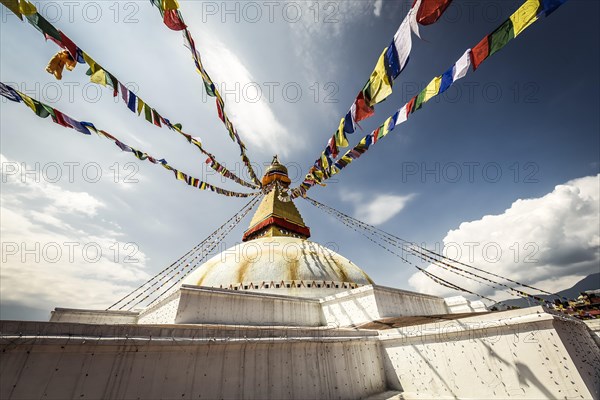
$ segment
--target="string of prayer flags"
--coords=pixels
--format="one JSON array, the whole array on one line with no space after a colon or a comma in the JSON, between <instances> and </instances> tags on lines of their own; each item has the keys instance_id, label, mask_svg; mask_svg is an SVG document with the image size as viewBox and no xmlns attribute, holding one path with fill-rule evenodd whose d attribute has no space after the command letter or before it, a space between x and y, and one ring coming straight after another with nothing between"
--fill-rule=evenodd
<instances>
[{"instance_id":1,"label":"string of prayer flags","mask_svg":"<svg viewBox=\"0 0 600 400\"><path fill-rule=\"evenodd\" d=\"M30 14L25 14L31 24L43 34L45 38L49 39L63 49L53 57L46 69L58 79L62 78L62 71L65 66L69 70L74 69L77 62L86 64L90 67L87 73L90 77L90 81L106 87L112 87L114 98L120 92L124 103L129 110L140 115L144 112L144 118L150 123L160 127L164 124L171 130L175 131L186 137L190 136L182 132L179 124L172 125L168 119L162 117L158 111L146 103L142 99L129 89L113 75L99 64L88 54L80 48L62 32L57 29L37 12L34 6L25 0L19 0L18 6L25 10L29 10ZM244 181L244 186L258 189L259 185L248 183L230 173L223 175L239 183ZM8 8L14 12L14 1L0 0ZM207 152L203 152L203 147L196 145L202 152L214 160L214 156ZM211 162L210 167L218 165ZM222 174L222 167L218 172ZM249 163L249 160L244 163Z\"/></svg>"},{"instance_id":2,"label":"string of prayer flags","mask_svg":"<svg viewBox=\"0 0 600 400\"><path fill-rule=\"evenodd\" d=\"M309 174L317 170L324 170L323 176L331 175L326 166L333 166L332 161L336 159L339 147L345 147L349 145L346 134L352 134L355 130L355 124L374 115L375 111L374 106L383 101L392 94L393 82L401 73L407 65L412 47L412 41L411 30L419 37L418 24L428 25L436 22L450 4L452 0L416 0L400 25L388 47L386 47L380 55L373 71L334 134L329 140L325 149L315 163ZM385 127L380 133L387 134ZM221 109L218 113L221 117Z\"/></svg>"},{"instance_id":3,"label":"string of prayer flags","mask_svg":"<svg viewBox=\"0 0 600 400\"><path fill-rule=\"evenodd\" d=\"M147 160L154 164L161 165L166 169L173 172L176 178L185 182L189 185L197 188L201 190L209 190L222 195L230 197L247 197L259 195L262 192L245 193L234 192L209 184L182 172L169 165L166 160L153 157L146 153L132 147L122 142L112 135L102 130L96 128L93 123L75 120L60 111L38 101L0 82L0 94L12 101L18 102L22 101L36 113L39 117L44 118L51 116L54 122L64 127L73 129L86 135L90 135L92 131L101 136L113 141L122 151L130 152L140 160Z\"/></svg>"},{"instance_id":4,"label":"string of prayer flags","mask_svg":"<svg viewBox=\"0 0 600 400\"><path fill-rule=\"evenodd\" d=\"M329 159L320 158L311 168L302 183L291 191L290 198L305 197L308 190L318 184L323 186L323 180L338 173L352 162L363 154L398 125L408 120L408 116L422 107L427 101L444 92L453 84L466 75L471 65L474 71L489 55L494 54L515 37L537 20L538 15L549 15L567 0L526 0L524 4L507 20L472 49L467 49L455 63L440 76L435 77L418 95L414 97L381 125L364 138L353 148L349 150L338 160L332 163ZM329 142L326 151L331 155L336 144L334 136Z\"/></svg>"},{"instance_id":5,"label":"string of prayer flags","mask_svg":"<svg viewBox=\"0 0 600 400\"><path fill-rule=\"evenodd\" d=\"M252 181L257 187L261 187L261 182L256 175L246 152L246 147L237 132L226 111L225 103L221 95L216 86L203 66L200 54L196 48L194 40L190 32L184 22L176 0L151 0L152 5L158 8L163 17L163 21L167 27L173 30L183 32L184 46L190 50L196 69L201 76L204 84L207 95L211 97L216 97L216 107L219 118L225 126L231 139L239 145L241 157L248 171Z\"/></svg>"},{"instance_id":6,"label":"string of prayer flags","mask_svg":"<svg viewBox=\"0 0 600 400\"><path fill-rule=\"evenodd\" d=\"M528 0L493 32L489 35L485 37L472 49L471 60L475 71L483 61L501 49L511 40L515 38L538 19L541 14L547 16L554 12L558 7L566 2L566 0Z\"/></svg>"}]
</instances>

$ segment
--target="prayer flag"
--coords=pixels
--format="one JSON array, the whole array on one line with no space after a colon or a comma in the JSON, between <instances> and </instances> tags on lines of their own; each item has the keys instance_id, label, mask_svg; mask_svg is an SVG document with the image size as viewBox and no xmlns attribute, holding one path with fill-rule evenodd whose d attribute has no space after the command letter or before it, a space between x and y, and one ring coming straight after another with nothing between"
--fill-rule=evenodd
<instances>
[{"instance_id":1,"label":"prayer flag","mask_svg":"<svg viewBox=\"0 0 600 400\"><path fill-rule=\"evenodd\" d=\"M152 116L152 112L150 107L146 104L144 104L144 108L145 118L148 122L153 123Z\"/></svg>"},{"instance_id":2,"label":"prayer flag","mask_svg":"<svg viewBox=\"0 0 600 400\"><path fill-rule=\"evenodd\" d=\"M474 47L472 48L471 53L471 62L473 66L473 70L476 70L479 66L489 55L489 47L488 36L486 36Z\"/></svg>"},{"instance_id":3,"label":"prayer flag","mask_svg":"<svg viewBox=\"0 0 600 400\"><path fill-rule=\"evenodd\" d=\"M385 64L387 75L393 80L400 74L401 70L400 65L398 54L395 45L392 39L392 43L388 47L385 56Z\"/></svg>"},{"instance_id":4,"label":"prayer flag","mask_svg":"<svg viewBox=\"0 0 600 400\"><path fill-rule=\"evenodd\" d=\"M0 94L6 98L12 101L16 102L20 102L21 98L15 90L11 87L1 82L0 83Z\"/></svg>"},{"instance_id":5,"label":"prayer flag","mask_svg":"<svg viewBox=\"0 0 600 400\"><path fill-rule=\"evenodd\" d=\"M18 0L0 0L1 3L5 6L12 12L20 19L22 20L22 14L19 7L19 3Z\"/></svg>"},{"instance_id":6,"label":"prayer flag","mask_svg":"<svg viewBox=\"0 0 600 400\"><path fill-rule=\"evenodd\" d=\"M530 25L537 20L537 15L540 8L540 0L528 0L510 16L510 20L512 23L514 30L514 37L516 37L524 30Z\"/></svg>"},{"instance_id":7,"label":"prayer flag","mask_svg":"<svg viewBox=\"0 0 600 400\"><path fill-rule=\"evenodd\" d=\"M354 124L351 111L350 111L346 114L345 118L344 127L344 132L351 134L355 132Z\"/></svg>"},{"instance_id":8,"label":"prayer flag","mask_svg":"<svg viewBox=\"0 0 600 400\"><path fill-rule=\"evenodd\" d=\"M64 114L62 116L65 122L70 125L73 129L83 134L89 135L91 134L87 128L80 122L76 120L75 120L68 116Z\"/></svg>"},{"instance_id":9,"label":"prayer flag","mask_svg":"<svg viewBox=\"0 0 600 400\"><path fill-rule=\"evenodd\" d=\"M161 0L161 4L162 10L177 10L179 7L177 0Z\"/></svg>"},{"instance_id":10,"label":"prayer flag","mask_svg":"<svg viewBox=\"0 0 600 400\"><path fill-rule=\"evenodd\" d=\"M355 110L355 122L358 122L367 118L375 114L374 108L367 104L365 99L362 90L358 95L356 99L354 104Z\"/></svg>"},{"instance_id":11,"label":"prayer flag","mask_svg":"<svg viewBox=\"0 0 600 400\"><path fill-rule=\"evenodd\" d=\"M408 15L403 21L394 36L394 44L398 57L399 68L400 72L403 70L407 63L412 46L412 39Z\"/></svg>"},{"instance_id":12,"label":"prayer flag","mask_svg":"<svg viewBox=\"0 0 600 400\"><path fill-rule=\"evenodd\" d=\"M349 145L344 131L344 124L345 118L342 118L338 127L338 130L336 131L335 138L337 145L342 147L346 147Z\"/></svg>"},{"instance_id":13,"label":"prayer flag","mask_svg":"<svg viewBox=\"0 0 600 400\"><path fill-rule=\"evenodd\" d=\"M513 24L511 19L508 19L489 36L490 40L489 47L489 54L490 56L494 54L505 46L508 42L514 38Z\"/></svg>"},{"instance_id":14,"label":"prayer flag","mask_svg":"<svg viewBox=\"0 0 600 400\"><path fill-rule=\"evenodd\" d=\"M91 75L90 80L92 82L106 86L107 79L105 71L102 69L100 69Z\"/></svg>"},{"instance_id":15,"label":"prayer flag","mask_svg":"<svg viewBox=\"0 0 600 400\"><path fill-rule=\"evenodd\" d=\"M138 97L137 111L138 115L140 115L142 111L143 110L144 110L145 103L144 102L141 98Z\"/></svg>"},{"instance_id":16,"label":"prayer flag","mask_svg":"<svg viewBox=\"0 0 600 400\"><path fill-rule=\"evenodd\" d=\"M404 122L408 119L407 106L408 105L404 105L398 112L398 116L396 120L396 125L398 125Z\"/></svg>"},{"instance_id":17,"label":"prayer flag","mask_svg":"<svg viewBox=\"0 0 600 400\"><path fill-rule=\"evenodd\" d=\"M132 112L135 112L136 110L136 100L137 96L132 92L129 92L128 107Z\"/></svg>"},{"instance_id":18,"label":"prayer flag","mask_svg":"<svg viewBox=\"0 0 600 400\"><path fill-rule=\"evenodd\" d=\"M172 30L176 31L180 31L186 29L186 25L181 18L180 14L178 10L164 10L163 21L166 26Z\"/></svg>"},{"instance_id":19,"label":"prayer flag","mask_svg":"<svg viewBox=\"0 0 600 400\"><path fill-rule=\"evenodd\" d=\"M389 96L392 92L392 84L386 70L385 62L387 49L387 46L381 54L368 82L363 91L365 94L365 98L370 106L379 103Z\"/></svg>"},{"instance_id":20,"label":"prayer flag","mask_svg":"<svg viewBox=\"0 0 600 400\"><path fill-rule=\"evenodd\" d=\"M32 15L37 13L37 10L35 6L31 3L26 0L19 0L19 10L21 14L28 16L28 15Z\"/></svg>"},{"instance_id":21,"label":"prayer flag","mask_svg":"<svg viewBox=\"0 0 600 400\"><path fill-rule=\"evenodd\" d=\"M422 0L421 4L417 12L417 22L422 25L429 25L435 23L439 19L451 2L453 0Z\"/></svg>"}]
</instances>

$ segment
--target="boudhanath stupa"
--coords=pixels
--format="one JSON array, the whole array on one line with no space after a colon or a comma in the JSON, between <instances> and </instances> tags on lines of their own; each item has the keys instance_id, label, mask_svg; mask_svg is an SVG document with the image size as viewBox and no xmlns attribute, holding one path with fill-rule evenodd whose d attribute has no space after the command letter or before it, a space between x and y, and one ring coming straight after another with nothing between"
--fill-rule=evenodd
<instances>
[{"instance_id":1,"label":"boudhanath stupa","mask_svg":"<svg viewBox=\"0 0 600 400\"><path fill-rule=\"evenodd\" d=\"M360 266L322 245L309 241L310 230L292 201L285 201L284 191L290 183L286 168L275 159L264 175L262 184L272 188L262 199L242 239L242 243L213 257L190 272L169 294L145 308L128 311L55 308L49 322L1 321L0 399L456 399L600 399L600 338L583 322L542 306L490 312L481 301L469 301L461 296L444 298L387 287L384 282L375 283Z\"/></svg>"}]
</instances>

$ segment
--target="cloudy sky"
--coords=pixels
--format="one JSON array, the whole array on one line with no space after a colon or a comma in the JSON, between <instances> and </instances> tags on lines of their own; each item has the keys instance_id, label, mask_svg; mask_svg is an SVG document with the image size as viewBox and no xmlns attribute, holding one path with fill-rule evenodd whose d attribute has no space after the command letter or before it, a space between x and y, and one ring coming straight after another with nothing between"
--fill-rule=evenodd
<instances>
[{"instance_id":1,"label":"cloudy sky","mask_svg":"<svg viewBox=\"0 0 600 400\"><path fill-rule=\"evenodd\" d=\"M449 255L550 291L566 288L599 268L599 81L598 2L572 0L548 18L539 21L441 97L432 101L323 188L313 188L311 197L399 236L438 249L445 245ZM188 187L161 168L139 161L102 138L84 136L39 118L23 105L0 101L2 182L1 203L2 264L0 272L1 319L46 319L52 307L106 307L202 240L245 204L244 199L225 198ZM219 84L231 116L259 173L275 153L288 165L292 179L297 184L326 143L367 78L383 48L388 45L412 2L378 0L350 2L217 2L181 1L181 9L212 78ZM242 174L237 149L217 117L213 99L207 97L180 34L165 27L148 1L57 2L36 3L41 14L172 122L182 122L185 131L202 139L205 147L232 170ZM113 99L109 90L88 82L83 64L57 82L44 68L58 48L2 7L0 31L0 80L78 119L89 121L131 145L167 160L175 167L228 189L241 189L207 170L198 151L172 132L149 125ZM375 116L361 124L365 132L372 130L518 8L519 1L455 1L437 24L421 28L422 40L414 40L410 63L395 84L393 95L380 105ZM415 270L300 199L296 202L312 232L312 240L330 247L357 263L379 284L441 295L457 295L433 284ZM239 242L248 219L226 239L223 249ZM465 286L502 300L509 295L460 281ZM354 144L365 134L360 132L348 138Z\"/></svg>"}]
</instances>

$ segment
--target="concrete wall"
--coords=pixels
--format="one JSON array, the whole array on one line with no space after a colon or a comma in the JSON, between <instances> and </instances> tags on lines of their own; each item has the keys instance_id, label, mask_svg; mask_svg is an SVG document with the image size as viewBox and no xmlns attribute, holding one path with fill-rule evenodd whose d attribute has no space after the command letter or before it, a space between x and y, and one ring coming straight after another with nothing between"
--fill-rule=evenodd
<instances>
[{"instance_id":1,"label":"concrete wall","mask_svg":"<svg viewBox=\"0 0 600 400\"><path fill-rule=\"evenodd\" d=\"M435 315L446 314L447 310L443 298L375 285L370 285L324 298L321 302L323 324L343 326L352 326L379 319L389 317L425 315Z\"/></svg>"},{"instance_id":2,"label":"concrete wall","mask_svg":"<svg viewBox=\"0 0 600 400\"><path fill-rule=\"evenodd\" d=\"M51 314L50 322L69 322L95 324L127 324L136 323L138 315L138 312L120 311L113 311L91 310L76 309L56 308Z\"/></svg>"},{"instance_id":3,"label":"concrete wall","mask_svg":"<svg viewBox=\"0 0 600 400\"><path fill-rule=\"evenodd\" d=\"M318 300L260 293L244 292L184 285L181 290L181 297L175 319L175 323L181 324L188 323L251 325L321 326L320 304Z\"/></svg>"},{"instance_id":4,"label":"concrete wall","mask_svg":"<svg viewBox=\"0 0 600 400\"><path fill-rule=\"evenodd\" d=\"M483 302L481 301L468 301L465 297L461 296L453 296L451 297L444 298L445 303L448 311L447 312L451 314L455 314L475 312L486 312L487 310Z\"/></svg>"},{"instance_id":5,"label":"concrete wall","mask_svg":"<svg viewBox=\"0 0 600 400\"><path fill-rule=\"evenodd\" d=\"M600 346L600 319L595 319L593 320L585 320L584 322L588 327L590 331L590 333L598 345Z\"/></svg>"},{"instance_id":6,"label":"concrete wall","mask_svg":"<svg viewBox=\"0 0 600 400\"><path fill-rule=\"evenodd\" d=\"M172 336L158 328L130 325L119 328L130 333L129 338L111 336L110 327L70 325L67 329L74 333L80 328L80 335L60 336L57 331L68 326L7 326L4 322L0 329L4 333L0 340L0 398L5 399L199 399L305 399L309 398L334 399L359 399L385 390L385 373L376 338L356 337L356 333L340 331L335 334L325 329L285 329L286 340L281 340L283 329L249 329L246 339L225 339L230 333L211 326L212 339L201 333L195 335L196 328L169 328ZM21 329L21 334L6 334L16 329ZM96 329L96 336L92 336L92 328Z\"/></svg>"},{"instance_id":7,"label":"concrete wall","mask_svg":"<svg viewBox=\"0 0 600 400\"><path fill-rule=\"evenodd\" d=\"M182 291L178 290L177 291L154 305L143 310L140 314L137 321L138 324L174 324L180 302L181 292Z\"/></svg>"},{"instance_id":8,"label":"concrete wall","mask_svg":"<svg viewBox=\"0 0 600 400\"><path fill-rule=\"evenodd\" d=\"M546 313L542 307L494 313L436 324L423 325L382 331L382 348L388 383L391 388L403 391L403 398L464 398L493 399L524 398L528 399L569 398L598 399L600 383L600 351L582 323Z\"/></svg>"}]
</instances>

